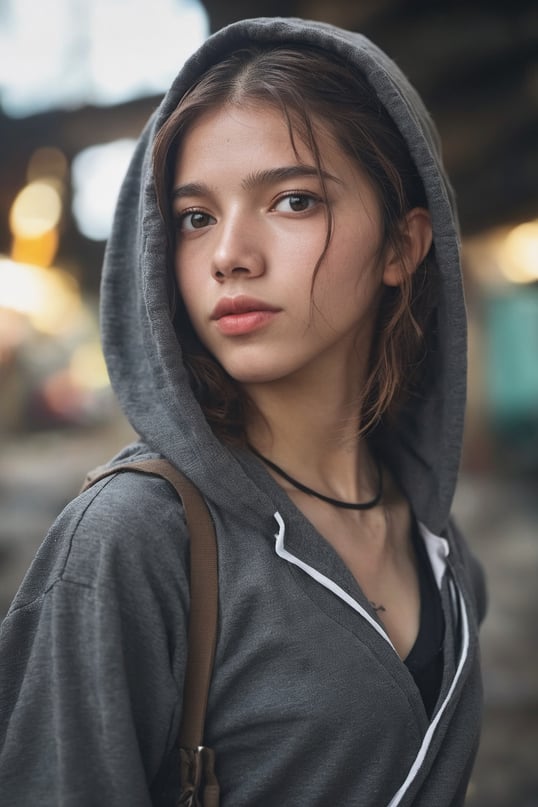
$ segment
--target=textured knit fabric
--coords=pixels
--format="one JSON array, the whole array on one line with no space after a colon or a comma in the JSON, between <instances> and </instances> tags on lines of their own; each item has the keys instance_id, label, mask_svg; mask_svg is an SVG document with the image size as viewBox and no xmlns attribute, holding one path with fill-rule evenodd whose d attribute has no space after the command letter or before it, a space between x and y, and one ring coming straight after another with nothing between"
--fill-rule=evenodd
<instances>
[{"instance_id":1,"label":"textured knit fabric","mask_svg":"<svg viewBox=\"0 0 538 807\"><path fill-rule=\"evenodd\" d=\"M324 24L273 18L238 22L211 37L185 65L142 134L122 189L102 275L102 328L104 349L115 393L141 441L122 452L120 459L162 455L191 477L206 498L216 526L219 549L219 629L214 676L209 699L206 740L216 751L223 807L318 807L461 806L479 737L481 695L477 634L485 603L482 573L450 519L462 435L466 368L465 315L460 272L458 231L451 190L443 171L436 132L418 96L395 65L366 38ZM440 293L425 394L412 400L393 427L383 435L384 457L409 499L435 566L445 621L442 689L430 720L414 680L386 637L352 574L255 457L245 450L230 450L215 437L191 391L169 311L166 289L165 229L157 208L151 173L151 150L155 134L199 75L231 51L256 41L263 43L312 44L345 57L362 71L404 136L424 182L433 223L436 270L440 279ZM182 705L188 602L188 542L181 507L168 485L160 479L121 472L100 482L69 504L50 530L0 630L0 802L3 807L148 807L172 807L177 797L177 737Z\"/></svg>"}]
</instances>

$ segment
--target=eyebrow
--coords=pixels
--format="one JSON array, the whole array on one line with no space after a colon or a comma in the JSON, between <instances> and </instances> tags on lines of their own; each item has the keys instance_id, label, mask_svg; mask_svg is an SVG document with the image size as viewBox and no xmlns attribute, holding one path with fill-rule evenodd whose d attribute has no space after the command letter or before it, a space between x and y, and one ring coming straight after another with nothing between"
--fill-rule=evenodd
<instances>
[{"instance_id":1,"label":"eyebrow","mask_svg":"<svg viewBox=\"0 0 538 807\"><path fill-rule=\"evenodd\" d=\"M308 177L321 178L324 180L330 180L342 184L342 180L331 174L314 166L303 164L296 164L296 165L280 167L253 172L246 177L242 182L242 186L247 190L260 185L268 185L283 180Z\"/></svg>"},{"instance_id":2,"label":"eyebrow","mask_svg":"<svg viewBox=\"0 0 538 807\"><path fill-rule=\"evenodd\" d=\"M279 167L252 172L240 183L245 190L250 190L259 186L270 185L283 180L313 177L335 182L339 184L344 184L341 179L323 170L319 171L316 167L304 164ZM172 199L193 196L203 196L209 193L209 187L203 183L193 182L176 186L172 192Z\"/></svg>"}]
</instances>

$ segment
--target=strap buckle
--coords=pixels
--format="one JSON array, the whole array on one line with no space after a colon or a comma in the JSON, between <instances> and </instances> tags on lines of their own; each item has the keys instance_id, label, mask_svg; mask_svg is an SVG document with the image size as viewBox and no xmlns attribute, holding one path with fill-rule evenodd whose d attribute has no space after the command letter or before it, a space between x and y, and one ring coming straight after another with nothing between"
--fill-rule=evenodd
<instances>
[{"instance_id":1,"label":"strap buckle","mask_svg":"<svg viewBox=\"0 0 538 807\"><path fill-rule=\"evenodd\" d=\"M219 787L214 768L215 756L213 749L200 745L197 749L180 747L180 762L181 792L178 807L218 807L219 799Z\"/></svg>"}]
</instances>

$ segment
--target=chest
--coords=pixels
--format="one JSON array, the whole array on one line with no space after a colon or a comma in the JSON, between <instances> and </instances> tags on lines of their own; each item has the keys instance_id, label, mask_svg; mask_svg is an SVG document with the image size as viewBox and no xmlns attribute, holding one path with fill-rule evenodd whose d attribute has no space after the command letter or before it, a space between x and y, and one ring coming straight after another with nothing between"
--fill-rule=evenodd
<instances>
[{"instance_id":1,"label":"chest","mask_svg":"<svg viewBox=\"0 0 538 807\"><path fill-rule=\"evenodd\" d=\"M409 506L403 498L394 499L385 506L379 506L369 511L359 512L337 510L299 494L296 503L308 520L335 551L352 575L385 629L401 658L405 658L413 646L419 632L421 603L416 554L412 537L412 521Z\"/></svg>"},{"instance_id":2,"label":"chest","mask_svg":"<svg viewBox=\"0 0 538 807\"><path fill-rule=\"evenodd\" d=\"M400 616L404 607L390 588L398 589L398 571L383 574L375 581L377 588L367 588L331 544L313 530L302 532L293 522L288 524L289 541L275 534L263 535L256 530L249 535L236 535L230 529L219 545L219 591L220 609L217 666L222 676L223 691L244 687L251 680L256 680L256 691L274 687L279 679L278 690L294 692L289 701L308 708L315 690L327 704L335 692L335 710L348 708L341 695L352 682L361 682L361 687L350 689L350 695L372 698L376 686L393 688L395 682L417 708L419 715L423 712L420 695L402 660L416 638L420 619L420 598L414 565L410 560L411 580L404 579L399 590L404 592L400 598L408 597L412 628L408 647L400 652L386 624L399 626L407 621ZM323 681L340 682L334 691L323 689ZM386 595L376 603L373 597L379 592ZM375 611L381 603L389 613Z\"/></svg>"},{"instance_id":3,"label":"chest","mask_svg":"<svg viewBox=\"0 0 538 807\"><path fill-rule=\"evenodd\" d=\"M219 546L219 586L220 612L218 645L208 711L207 742L213 746L232 791L241 782L237 804L266 804L245 782L245 770L257 770L256 780L267 782L267 805L281 803L278 788L284 780L286 799L297 790L297 803L304 799L305 780L312 783L308 804L326 804L330 793L330 769L348 778L347 784L339 781L339 792L351 794L347 803L368 803L373 787L377 789L380 804L388 804L418 755L429 725L419 691L405 665L389 643L359 611L369 606L352 573L329 544L319 545L314 567L308 536L290 528L290 545L279 544L278 536L257 533L239 536L228 530L226 545ZM447 660L446 679L451 680L454 671ZM361 771L372 772L367 786ZM360 801L363 784L365 802Z\"/></svg>"}]
</instances>

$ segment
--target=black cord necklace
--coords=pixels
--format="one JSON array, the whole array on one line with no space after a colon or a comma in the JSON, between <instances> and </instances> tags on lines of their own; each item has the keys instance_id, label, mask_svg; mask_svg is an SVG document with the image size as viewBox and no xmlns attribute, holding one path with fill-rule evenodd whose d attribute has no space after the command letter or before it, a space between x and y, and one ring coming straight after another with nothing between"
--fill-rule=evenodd
<instances>
[{"instance_id":1,"label":"black cord necklace","mask_svg":"<svg viewBox=\"0 0 538 807\"><path fill-rule=\"evenodd\" d=\"M250 446L252 453L265 463L271 469L299 490L334 506L346 509L357 510L366 510L375 507L381 500L383 491L382 482L382 471L380 463L376 460L376 465L378 473L378 489L376 495L370 501L355 503L342 501L322 494L304 485L289 475L284 470Z\"/></svg>"}]
</instances>

